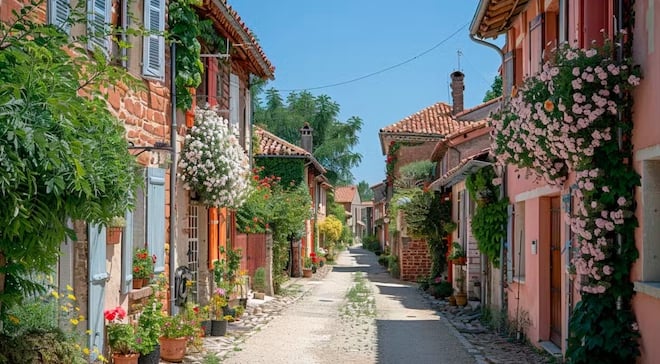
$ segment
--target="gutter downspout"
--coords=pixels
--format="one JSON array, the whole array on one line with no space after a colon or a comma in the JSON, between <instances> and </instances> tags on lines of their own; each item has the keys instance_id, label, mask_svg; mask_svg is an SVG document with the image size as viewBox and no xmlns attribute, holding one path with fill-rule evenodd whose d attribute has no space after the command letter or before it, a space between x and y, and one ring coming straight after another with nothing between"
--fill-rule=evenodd
<instances>
[{"instance_id":1,"label":"gutter downspout","mask_svg":"<svg viewBox=\"0 0 660 364\"><path fill-rule=\"evenodd\" d=\"M170 209L169 224L170 228L169 245L169 276L170 294L169 311L171 315L176 314L175 297L175 251L174 246L176 238L176 180L177 158L177 132L176 103L175 66L176 44L172 42L171 49L171 108L172 118L170 134L171 152L170 179Z\"/></svg>"},{"instance_id":2,"label":"gutter downspout","mask_svg":"<svg viewBox=\"0 0 660 364\"><path fill-rule=\"evenodd\" d=\"M504 267L505 257L504 252L506 244L506 238L502 238L500 244L500 255L499 257L500 265L500 305L503 312L506 307L505 292L504 288L507 275ZM501 65L504 65L504 54L500 48L496 45L475 37L475 29L471 29L469 37L472 41L490 48L496 51L499 55L501 59ZM506 165L503 166L502 183L500 186L500 194L501 198L507 198L506 191L506 182L507 184L506 175L507 167ZM486 289L485 275L481 274L481 297L486 297L487 294ZM482 273L487 265L486 259L482 254ZM480 8L479 9L480 14L478 16L480 20L487 7ZM502 89L503 99L504 104L508 100L508 96ZM502 87L504 87L504 82L502 82Z\"/></svg>"}]
</instances>

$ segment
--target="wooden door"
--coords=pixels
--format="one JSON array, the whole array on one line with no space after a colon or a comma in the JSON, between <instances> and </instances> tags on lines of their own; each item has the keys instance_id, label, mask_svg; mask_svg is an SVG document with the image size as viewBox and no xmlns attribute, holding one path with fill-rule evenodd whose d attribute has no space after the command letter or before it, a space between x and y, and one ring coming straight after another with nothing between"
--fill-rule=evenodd
<instances>
[{"instance_id":1,"label":"wooden door","mask_svg":"<svg viewBox=\"0 0 660 364\"><path fill-rule=\"evenodd\" d=\"M561 342L562 333L561 308L561 245L560 228L561 220L560 197L552 197L551 201L550 218L551 216L550 233L550 287L550 296L551 302L550 311L550 340L559 347L562 347Z\"/></svg>"}]
</instances>

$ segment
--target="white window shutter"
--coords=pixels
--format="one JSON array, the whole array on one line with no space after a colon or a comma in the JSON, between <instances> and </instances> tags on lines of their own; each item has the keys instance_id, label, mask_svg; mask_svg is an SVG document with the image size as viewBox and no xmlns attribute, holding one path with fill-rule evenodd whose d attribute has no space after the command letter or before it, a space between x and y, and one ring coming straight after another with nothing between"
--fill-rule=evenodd
<instances>
[{"instance_id":1,"label":"white window shutter","mask_svg":"<svg viewBox=\"0 0 660 364\"><path fill-rule=\"evenodd\" d=\"M229 98L230 96L229 107L229 119L230 125L239 129L239 125L240 93L240 84L239 77L235 74L232 73L230 76L230 91Z\"/></svg>"},{"instance_id":2,"label":"white window shutter","mask_svg":"<svg viewBox=\"0 0 660 364\"><path fill-rule=\"evenodd\" d=\"M88 48L92 50L97 47L101 48L104 52L108 52L110 47L108 32L108 25L110 22L110 17L111 5L109 0L88 0L87 5L88 3Z\"/></svg>"},{"instance_id":3,"label":"white window shutter","mask_svg":"<svg viewBox=\"0 0 660 364\"><path fill-rule=\"evenodd\" d=\"M125 215L126 223L122 237L122 245L121 247L122 251L121 274L122 278L121 283L121 293L124 294L128 293L132 288L132 281L133 279L132 274L133 252L133 212L127 211Z\"/></svg>"},{"instance_id":4,"label":"white window shutter","mask_svg":"<svg viewBox=\"0 0 660 364\"><path fill-rule=\"evenodd\" d=\"M147 194L147 223L146 227L147 245L149 253L156 256L156 261L154 271L156 274L164 272L165 268L165 233L166 229L165 222L165 170L160 168L147 168L148 173L147 176L148 181Z\"/></svg>"},{"instance_id":5,"label":"white window shutter","mask_svg":"<svg viewBox=\"0 0 660 364\"><path fill-rule=\"evenodd\" d=\"M49 8L49 23L56 26L56 27L61 28L64 32L68 33L70 29L70 25L66 23L70 13L70 7L69 0L49 0L48 4Z\"/></svg>"},{"instance_id":6,"label":"white window shutter","mask_svg":"<svg viewBox=\"0 0 660 364\"><path fill-rule=\"evenodd\" d=\"M145 0L144 21L144 27L150 33L144 37L143 50L143 75L151 77L164 78L165 43L162 34L165 28L165 0Z\"/></svg>"}]
</instances>

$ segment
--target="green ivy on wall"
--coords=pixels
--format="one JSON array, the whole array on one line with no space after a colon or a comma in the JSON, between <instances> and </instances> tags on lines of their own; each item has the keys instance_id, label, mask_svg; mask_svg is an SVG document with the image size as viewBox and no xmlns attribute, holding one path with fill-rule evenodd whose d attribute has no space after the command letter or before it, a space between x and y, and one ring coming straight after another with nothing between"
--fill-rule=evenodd
<instances>
[{"instance_id":1,"label":"green ivy on wall","mask_svg":"<svg viewBox=\"0 0 660 364\"><path fill-rule=\"evenodd\" d=\"M259 173L260 177L269 176L275 176L280 177L280 184L284 186L288 186L292 184L296 185L304 180L305 160L301 158L270 158L258 157L254 159L257 166L263 167Z\"/></svg>"},{"instance_id":2,"label":"green ivy on wall","mask_svg":"<svg viewBox=\"0 0 660 364\"><path fill-rule=\"evenodd\" d=\"M507 208L509 200L500 198L499 187L494 184L493 180L497 181L497 177L492 166L488 166L481 169L467 178L466 185L472 200L477 202L474 215L471 224L472 233L477 241L479 251L487 256L488 260L492 263L494 267L499 267L500 249L502 240L506 235L506 227L508 216Z\"/></svg>"}]
</instances>

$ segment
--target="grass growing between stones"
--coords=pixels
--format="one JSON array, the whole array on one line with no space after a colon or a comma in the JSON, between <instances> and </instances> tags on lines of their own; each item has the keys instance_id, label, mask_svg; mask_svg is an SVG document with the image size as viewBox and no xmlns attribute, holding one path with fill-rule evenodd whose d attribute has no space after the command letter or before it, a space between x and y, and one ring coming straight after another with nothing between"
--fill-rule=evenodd
<instances>
[{"instance_id":1,"label":"grass growing between stones","mask_svg":"<svg viewBox=\"0 0 660 364\"><path fill-rule=\"evenodd\" d=\"M343 317L375 317L376 312L375 301L372 291L367 281L363 276L363 272L356 272L354 276L354 284L348 291L346 295L346 302L340 312Z\"/></svg>"}]
</instances>

